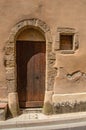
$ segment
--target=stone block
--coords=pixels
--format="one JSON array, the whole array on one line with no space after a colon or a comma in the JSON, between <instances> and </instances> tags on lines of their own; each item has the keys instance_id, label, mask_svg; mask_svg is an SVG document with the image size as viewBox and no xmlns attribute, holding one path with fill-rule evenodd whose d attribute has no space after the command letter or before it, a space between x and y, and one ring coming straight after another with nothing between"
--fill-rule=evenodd
<instances>
[{"instance_id":1,"label":"stone block","mask_svg":"<svg viewBox=\"0 0 86 130\"><path fill-rule=\"evenodd\" d=\"M9 80L14 80L15 78L15 74L16 76L15 72L16 74L15 69L16 68L12 67L8 69L7 67L6 72L6 79Z\"/></svg>"},{"instance_id":2,"label":"stone block","mask_svg":"<svg viewBox=\"0 0 86 130\"><path fill-rule=\"evenodd\" d=\"M50 29L46 24L46 23L40 20L38 20L37 25L38 23L38 27L39 27L45 32L49 31Z\"/></svg>"},{"instance_id":3,"label":"stone block","mask_svg":"<svg viewBox=\"0 0 86 130\"><path fill-rule=\"evenodd\" d=\"M27 25L29 25L36 26L37 22L37 19L33 19L35 18L27 20Z\"/></svg>"},{"instance_id":4,"label":"stone block","mask_svg":"<svg viewBox=\"0 0 86 130\"><path fill-rule=\"evenodd\" d=\"M15 67L15 61L13 60L6 60L5 63L6 67Z\"/></svg>"},{"instance_id":5,"label":"stone block","mask_svg":"<svg viewBox=\"0 0 86 130\"><path fill-rule=\"evenodd\" d=\"M53 107L51 103L50 102L46 102L44 103L43 112L44 114L49 115L53 114Z\"/></svg>"},{"instance_id":6,"label":"stone block","mask_svg":"<svg viewBox=\"0 0 86 130\"><path fill-rule=\"evenodd\" d=\"M15 58L14 53L9 54L11 55L6 55L5 58L5 60L15 60Z\"/></svg>"},{"instance_id":7,"label":"stone block","mask_svg":"<svg viewBox=\"0 0 86 130\"><path fill-rule=\"evenodd\" d=\"M9 44L9 46L5 48L5 54L7 55L14 54L14 46L10 46Z\"/></svg>"},{"instance_id":8,"label":"stone block","mask_svg":"<svg viewBox=\"0 0 86 130\"><path fill-rule=\"evenodd\" d=\"M7 112L7 103L0 103L0 120L6 120Z\"/></svg>"},{"instance_id":9,"label":"stone block","mask_svg":"<svg viewBox=\"0 0 86 130\"><path fill-rule=\"evenodd\" d=\"M7 81L8 93L15 92L16 92L16 88L17 89L15 80L9 80Z\"/></svg>"},{"instance_id":10,"label":"stone block","mask_svg":"<svg viewBox=\"0 0 86 130\"><path fill-rule=\"evenodd\" d=\"M53 39L52 41L51 33L52 32L48 31L46 33L46 38L48 42L49 43L47 44L52 43Z\"/></svg>"},{"instance_id":11,"label":"stone block","mask_svg":"<svg viewBox=\"0 0 86 130\"><path fill-rule=\"evenodd\" d=\"M5 110L4 109L0 109L0 121L5 120L6 119Z\"/></svg>"},{"instance_id":12,"label":"stone block","mask_svg":"<svg viewBox=\"0 0 86 130\"><path fill-rule=\"evenodd\" d=\"M8 104L9 108L10 116L15 117L19 115L19 107L18 94L17 92L12 92L14 93L9 93L8 98Z\"/></svg>"}]
</instances>

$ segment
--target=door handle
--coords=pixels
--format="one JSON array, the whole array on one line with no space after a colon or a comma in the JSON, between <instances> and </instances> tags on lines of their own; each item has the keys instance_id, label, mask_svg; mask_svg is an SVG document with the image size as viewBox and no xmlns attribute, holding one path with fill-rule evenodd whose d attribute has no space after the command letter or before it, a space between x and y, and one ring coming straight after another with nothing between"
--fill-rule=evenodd
<instances>
[{"instance_id":1,"label":"door handle","mask_svg":"<svg viewBox=\"0 0 86 130\"><path fill-rule=\"evenodd\" d=\"M39 76L34 77L37 79L39 79Z\"/></svg>"}]
</instances>

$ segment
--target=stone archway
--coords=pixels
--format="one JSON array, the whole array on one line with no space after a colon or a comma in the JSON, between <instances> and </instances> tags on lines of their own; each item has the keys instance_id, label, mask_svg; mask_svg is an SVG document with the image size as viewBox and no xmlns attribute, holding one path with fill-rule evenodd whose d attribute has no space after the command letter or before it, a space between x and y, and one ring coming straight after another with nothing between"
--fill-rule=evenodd
<instances>
[{"instance_id":1,"label":"stone archway","mask_svg":"<svg viewBox=\"0 0 86 130\"><path fill-rule=\"evenodd\" d=\"M9 109L13 117L17 115L18 113L18 107L19 109L18 102L17 86L16 79L16 49L15 44L16 38L22 29L27 27L31 27L31 26L43 32L44 37L45 35L46 43L46 84L45 101L44 101L45 103L47 99L48 101L48 97L46 100L47 95L48 95L52 96L53 90L54 79L55 77L56 72L54 68L53 67L55 59L55 54L52 53L52 41L50 29L45 22L42 21L38 19L32 18L34 19L30 19L24 20L16 24L13 28L11 32L5 47L5 59L4 63L6 68L6 78L8 90L8 101Z\"/></svg>"}]
</instances>

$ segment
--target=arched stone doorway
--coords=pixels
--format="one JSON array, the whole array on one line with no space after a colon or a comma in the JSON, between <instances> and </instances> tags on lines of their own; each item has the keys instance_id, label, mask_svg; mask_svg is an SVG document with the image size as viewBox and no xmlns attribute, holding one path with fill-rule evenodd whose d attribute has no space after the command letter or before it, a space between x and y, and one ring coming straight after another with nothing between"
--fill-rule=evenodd
<instances>
[{"instance_id":1,"label":"arched stone doorway","mask_svg":"<svg viewBox=\"0 0 86 130\"><path fill-rule=\"evenodd\" d=\"M28 20L24 20L16 24L12 30L9 37L5 47L5 59L4 63L6 68L6 76L8 91L8 103L10 111L12 114L12 116L16 116L18 113L18 109L19 105L18 105L19 103L18 98L17 81L17 73L16 56L16 40L18 40L19 36L23 31L24 30L28 28L28 29L33 28L37 30L38 30L39 33L40 31L43 37L42 38L44 37L46 41L46 71L45 88L45 97L44 102L47 102L48 100L52 102L51 100L52 100L53 89L55 74L56 76L56 71L53 67L54 63L56 59L55 60L55 55L56 54L52 53L52 41L50 29L46 24L46 23L38 19L26 19ZM47 100L46 98L47 96ZM48 98L49 96L49 100Z\"/></svg>"},{"instance_id":2,"label":"arched stone doorway","mask_svg":"<svg viewBox=\"0 0 86 130\"><path fill-rule=\"evenodd\" d=\"M20 34L17 36L16 41L16 56L17 74L17 89L19 100L19 106L25 108L30 108L43 107L44 99L45 90L45 86L46 80L45 82L46 76L46 43L44 35L40 31L33 27L28 27L26 28L21 30Z\"/></svg>"}]
</instances>

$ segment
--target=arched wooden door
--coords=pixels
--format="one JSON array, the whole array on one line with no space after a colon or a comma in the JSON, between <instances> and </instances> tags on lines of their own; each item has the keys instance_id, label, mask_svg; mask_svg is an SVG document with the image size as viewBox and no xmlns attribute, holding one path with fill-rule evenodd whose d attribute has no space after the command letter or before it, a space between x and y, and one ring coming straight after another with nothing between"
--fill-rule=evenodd
<instances>
[{"instance_id":1,"label":"arched wooden door","mask_svg":"<svg viewBox=\"0 0 86 130\"><path fill-rule=\"evenodd\" d=\"M46 47L45 42L41 42L25 41L17 41L16 44L16 54L17 70L17 86L18 90L19 100L20 107L42 107L43 105L45 89L45 77L46 61Z\"/></svg>"}]
</instances>

